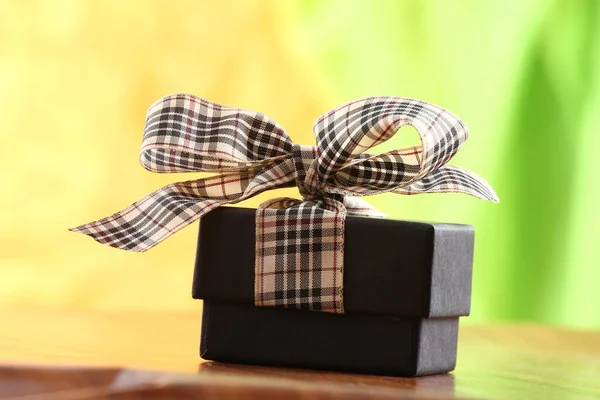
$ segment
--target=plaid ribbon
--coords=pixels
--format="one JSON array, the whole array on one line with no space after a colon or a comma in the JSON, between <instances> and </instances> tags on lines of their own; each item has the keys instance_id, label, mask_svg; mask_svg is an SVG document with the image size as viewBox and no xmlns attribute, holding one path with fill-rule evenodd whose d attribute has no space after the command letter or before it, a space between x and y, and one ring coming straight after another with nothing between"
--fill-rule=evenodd
<instances>
[{"instance_id":1,"label":"plaid ribbon","mask_svg":"<svg viewBox=\"0 0 600 400\"><path fill-rule=\"evenodd\" d=\"M445 165L461 147L468 135L467 127L457 116L435 105L419 100L397 97L370 97L348 102L324 114L314 123L317 146L296 145L275 121L258 112L223 106L189 94L173 94L158 100L148 110L140 157L143 167L154 172L217 172L214 176L167 185L113 215L70 229L83 233L104 244L131 251L145 251L222 204L236 203L270 189L297 186L303 200L280 198L269 200L259 206L256 215L255 303L259 306L277 306L343 313L343 286L344 224L346 215L381 216L379 212L358 197L386 192L405 194L444 192L460 192L495 202L499 200L487 181L462 168ZM404 125L413 125L422 140L420 145L378 154L365 153L368 149L389 139Z\"/></svg>"}]
</instances>

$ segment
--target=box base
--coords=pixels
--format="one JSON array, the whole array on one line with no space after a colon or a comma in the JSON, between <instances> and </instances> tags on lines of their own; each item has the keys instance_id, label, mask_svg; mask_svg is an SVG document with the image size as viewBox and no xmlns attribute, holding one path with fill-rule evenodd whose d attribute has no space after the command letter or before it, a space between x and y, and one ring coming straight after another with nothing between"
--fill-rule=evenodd
<instances>
[{"instance_id":1,"label":"box base","mask_svg":"<svg viewBox=\"0 0 600 400\"><path fill-rule=\"evenodd\" d=\"M200 356L208 360L236 363L327 370L408 377L450 372L455 368L458 330L458 318L403 319L392 317L372 315L339 315L317 312L252 307L209 301L204 301L203 311Z\"/></svg>"}]
</instances>

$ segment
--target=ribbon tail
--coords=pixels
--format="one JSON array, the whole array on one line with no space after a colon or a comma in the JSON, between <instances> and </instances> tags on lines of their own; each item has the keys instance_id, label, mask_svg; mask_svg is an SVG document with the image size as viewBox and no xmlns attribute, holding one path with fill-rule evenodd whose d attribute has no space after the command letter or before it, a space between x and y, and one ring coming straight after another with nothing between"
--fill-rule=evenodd
<instances>
[{"instance_id":1,"label":"ribbon tail","mask_svg":"<svg viewBox=\"0 0 600 400\"><path fill-rule=\"evenodd\" d=\"M419 180L407 186L396 189L392 192L401 194L410 195L425 193L447 193L451 192L468 194L477 198L492 201L498 203L499 199L493 188L482 178L476 174L466 169L454 166L443 166L431 172Z\"/></svg>"},{"instance_id":2,"label":"ribbon tail","mask_svg":"<svg viewBox=\"0 0 600 400\"><path fill-rule=\"evenodd\" d=\"M117 213L90 223L69 229L74 232L79 232L91 237L98 242L117 248L137 252L146 251L215 208L230 201L223 199L212 199L202 198L198 188L203 185L202 180L196 180L171 184L159 189Z\"/></svg>"},{"instance_id":3,"label":"ribbon tail","mask_svg":"<svg viewBox=\"0 0 600 400\"><path fill-rule=\"evenodd\" d=\"M257 209L256 218L255 300L255 306L270 306L312 310L343 314L343 275L345 208L343 203L334 199L328 199L316 201L302 201L286 198L268 200Z\"/></svg>"},{"instance_id":4,"label":"ribbon tail","mask_svg":"<svg viewBox=\"0 0 600 400\"><path fill-rule=\"evenodd\" d=\"M108 217L70 229L87 235L100 243L126 250L137 252L146 251L178 231L221 205L238 202L269 189L288 186L292 178L293 164L291 159L285 159L274 163L262 170L250 170L217 175L206 178L170 184L150 194L126 208Z\"/></svg>"},{"instance_id":5,"label":"ribbon tail","mask_svg":"<svg viewBox=\"0 0 600 400\"><path fill-rule=\"evenodd\" d=\"M347 210L349 215L357 216L385 218L387 216L379 211L369 203L362 199L358 197L352 196L344 196L344 205Z\"/></svg>"}]
</instances>

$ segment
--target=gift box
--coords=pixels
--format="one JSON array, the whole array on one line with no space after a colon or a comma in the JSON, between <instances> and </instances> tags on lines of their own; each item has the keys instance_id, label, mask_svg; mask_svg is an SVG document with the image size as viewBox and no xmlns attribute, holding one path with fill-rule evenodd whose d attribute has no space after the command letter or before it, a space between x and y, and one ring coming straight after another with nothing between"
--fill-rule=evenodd
<instances>
[{"instance_id":1,"label":"gift box","mask_svg":"<svg viewBox=\"0 0 600 400\"><path fill-rule=\"evenodd\" d=\"M498 202L497 194L485 180L464 168L446 165L469 136L466 125L456 115L434 104L410 98L383 96L352 100L325 113L314 122L316 146L296 144L279 124L260 112L225 106L189 94L173 94L155 101L148 110L139 160L147 170L160 173L211 172L213 176L168 184L114 214L71 229L112 247L137 252L148 250L193 222L201 218L192 296L204 300L201 346L201 357L211 360L407 376L415 376L452 371L456 362L458 318L469 314L474 230L466 225L398 221L380 218L381 214L360 197L386 193L413 195L425 193L464 193L482 199ZM415 127L422 144L376 154L367 151L392 138L404 124ZM220 206L239 203L267 190L297 187L300 199L277 198L264 201L256 210Z\"/></svg>"},{"instance_id":2,"label":"gift box","mask_svg":"<svg viewBox=\"0 0 600 400\"><path fill-rule=\"evenodd\" d=\"M466 225L413 222L388 219L347 216L346 221L344 256L344 314L254 306L255 272L255 209L224 207L214 211L201 219L192 291L192 298L204 300L200 353L202 358L217 361L345 371L403 376L416 376L447 372L455 368L458 328L458 317L469 315L474 235L473 227Z\"/></svg>"}]
</instances>

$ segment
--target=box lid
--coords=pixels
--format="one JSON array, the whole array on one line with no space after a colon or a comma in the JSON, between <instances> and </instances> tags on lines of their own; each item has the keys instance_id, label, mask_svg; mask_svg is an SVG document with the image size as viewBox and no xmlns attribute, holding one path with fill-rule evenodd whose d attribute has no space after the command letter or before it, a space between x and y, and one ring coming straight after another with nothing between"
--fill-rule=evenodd
<instances>
[{"instance_id":1,"label":"box lid","mask_svg":"<svg viewBox=\"0 0 600 400\"><path fill-rule=\"evenodd\" d=\"M415 222L388 219L347 216L346 223L344 261L344 303L345 313L367 313L416 318L464 316L469 315L470 309L474 230L468 225ZM251 305L254 305L255 209L228 207L222 207L201 218L192 292L192 298Z\"/></svg>"}]
</instances>

